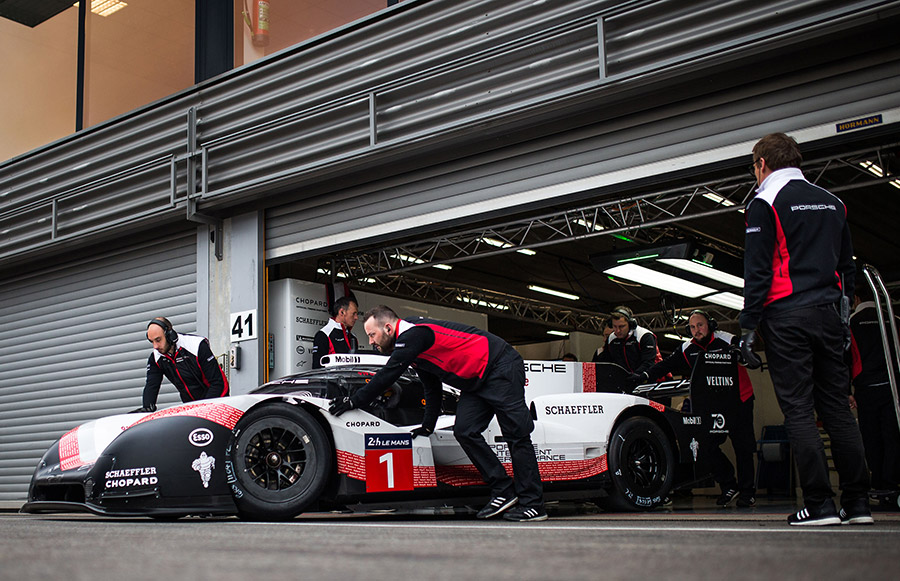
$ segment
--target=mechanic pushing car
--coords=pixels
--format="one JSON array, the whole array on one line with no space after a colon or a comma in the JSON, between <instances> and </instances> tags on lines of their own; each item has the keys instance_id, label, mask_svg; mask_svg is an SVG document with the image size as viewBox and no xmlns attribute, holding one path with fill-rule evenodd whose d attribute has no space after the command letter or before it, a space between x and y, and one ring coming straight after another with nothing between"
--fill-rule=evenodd
<instances>
[{"instance_id":1,"label":"mechanic pushing car","mask_svg":"<svg viewBox=\"0 0 900 581\"><path fill-rule=\"evenodd\" d=\"M738 380L740 403L736 409L735 417L726 419L730 428L727 435L731 440L737 466L737 479L735 479L735 468L719 447L725 441L726 434L716 434L710 446L710 462L714 478L721 488L721 494L716 501L719 506L726 507L737 501L738 507L747 508L755 506L755 486L753 458L756 452L756 442L753 419L754 395L749 375L741 365L738 369ZM702 309L694 309L689 316L687 332L692 338L684 343L669 356L640 374L631 374L628 382L635 385L648 382L648 378L671 373L690 375L701 353L720 353L738 349L739 338L731 334L718 330L717 321Z\"/></svg>"},{"instance_id":2,"label":"mechanic pushing car","mask_svg":"<svg viewBox=\"0 0 900 581\"><path fill-rule=\"evenodd\" d=\"M477 513L477 518L485 519L502 514L504 519L521 522L546 520L539 470L530 435L535 426L524 396L525 373L523 359L509 344L491 333L463 324L419 317L403 320L389 307L380 305L364 313L363 324L370 344L391 358L367 383L352 395L333 399L329 411L335 415L366 405L392 385L409 366L415 368L424 387L426 407L422 425L411 432L414 437L432 434L441 409L442 382L461 390L457 407L454 436L491 490L491 501ZM481 435L496 414L504 440L508 445L513 467L513 478L509 476L497 456Z\"/></svg>"},{"instance_id":3,"label":"mechanic pushing car","mask_svg":"<svg viewBox=\"0 0 900 581\"><path fill-rule=\"evenodd\" d=\"M168 319L164 317L156 317L148 323L146 334L154 349L148 359L146 380L142 400L142 407L135 411L144 412L152 412L156 410L156 403L163 376L167 377L177 389L183 403L203 399L229 396L228 382L212 351L208 340L201 336L177 333Z\"/></svg>"}]
</instances>

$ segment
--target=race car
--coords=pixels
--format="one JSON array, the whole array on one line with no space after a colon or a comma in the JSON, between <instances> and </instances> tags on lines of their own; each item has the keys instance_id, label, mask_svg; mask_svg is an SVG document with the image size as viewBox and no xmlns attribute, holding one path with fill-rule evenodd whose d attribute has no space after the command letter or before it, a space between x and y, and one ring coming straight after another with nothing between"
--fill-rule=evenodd
<instances>
[{"instance_id":1,"label":"race car","mask_svg":"<svg viewBox=\"0 0 900 581\"><path fill-rule=\"evenodd\" d=\"M248 394L182 404L150 413L119 414L88 422L67 432L46 452L35 470L23 512L87 511L104 515L173 518L188 515L235 515L248 520L286 520L308 511L359 505L465 507L489 494L481 477L452 434L459 391L444 385L442 412L432 436L413 438L409 431L420 425L424 412L423 385L412 368L367 408L352 410L336 418L327 411L331 398L351 394L366 383L388 359L377 355L331 355L323 358L324 368L273 380ZM611 510L648 510L660 504L673 487L707 476L702 451L711 424L703 416L683 413L661 402L675 394L685 394L691 382L677 380L630 389L623 387L627 371L611 364L526 361L526 395L535 423L532 438L547 499L585 499ZM510 471L509 453L495 419L483 435ZM696 388L693 409L698 410Z\"/></svg>"}]
</instances>

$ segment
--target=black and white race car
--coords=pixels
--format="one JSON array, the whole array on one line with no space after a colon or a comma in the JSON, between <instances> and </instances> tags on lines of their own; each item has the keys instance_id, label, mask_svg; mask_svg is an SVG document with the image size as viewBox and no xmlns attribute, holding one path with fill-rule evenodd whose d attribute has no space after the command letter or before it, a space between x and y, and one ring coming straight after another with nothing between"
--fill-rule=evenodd
<instances>
[{"instance_id":1,"label":"black and white race car","mask_svg":"<svg viewBox=\"0 0 900 581\"><path fill-rule=\"evenodd\" d=\"M467 507L487 498L488 489L452 434L458 391L444 387L443 412L431 437L412 438L409 431L420 424L424 412L423 387L412 369L368 407L335 417L327 412L330 398L349 394L367 382L387 358L374 355L331 355L324 368L271 381L248 394L178 405L147 414L119 414L89 422L67 432L45 453L34 474L23 512L88 511L104 515L173 518L190 514L235 515L252 520L284 520L308 511L355 505ZM585 499L611 510L646 510L658 505L674 487L706 476L702 451L715 414L687 415L656 400L687 391L688 381L673 381L626 390L619 387L627 372L610 364L526 361L526 394L536 423L532 436L547 499ZM511 467L508 451L495 420L483 434L502 462ZM694 408L705 398L694 386Z\"/></svg>"}]
</instances>

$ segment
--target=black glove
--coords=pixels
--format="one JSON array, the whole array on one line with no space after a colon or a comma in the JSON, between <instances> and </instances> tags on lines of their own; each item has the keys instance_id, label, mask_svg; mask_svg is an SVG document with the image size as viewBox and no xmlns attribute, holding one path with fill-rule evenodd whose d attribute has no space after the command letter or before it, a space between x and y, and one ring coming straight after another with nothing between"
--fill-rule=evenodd
<instances>
[{"instance_id":1,"label":"black glove","mask_svg":"<svg viewBox=\"0 0 900 581\"><path fill-rule=\"evenodd\" d=\"M632 373L626 378L626 382L627 386L633 388L641 384L649 382L649 376L646 371L641 373Z\"/></svg>"},{"instance_id":2,"label":"black glove","mask_svg":"<svg viewBox=\"0 0 900 581\"><path fill-rule=\"evenodd\" d=\"M852 343L852 335L851 330L848 324L842 324L842 329L843 349L845 352L850 350Z\"/></svg>"},{"instance_id":3,"label":"black glove","mask_svg":"<svg viewBox=\"0 0 900 581\"><path fill-rule=\"evenodd\" d=\"M420 426L412 430L410 434L414 440L417 436L424 436L428 437L432 434L434 430L424 426Z\"/></svg>"},{"instance_id":4,"label":"black glove","mask_svg":"<svg viewBox=\"0 0 900 581\"><path fill-rule=\"evenodd\" d=\"M347 396L343 396L332 400L329 407L329 411L332 415L339 416L347 411L354 409L356 407L351 398Z\"/></svg>"},{"instance_id":5,"label":"black glove","mask_svg":"<svg viewBox=\"0 0 900 581\"><path fill-rule=\"evenodd\" d=\"M747 368L754 369L761 367L762 363L760 357L752 350L756 339L755 330L743 330L740 342L740 349L743 360Z\"/></svg>"},{"instance_id":6,"label":"black glove","mask_svg":"<svg viewBox=\"0 0 900 581\"><path fill-rule=\"evenodd\" d=\"M155 404L151 404L150 406L146 406L133 410L128 413L148 413L155 412L157 408Z\"/></svg>"}]
</instances>

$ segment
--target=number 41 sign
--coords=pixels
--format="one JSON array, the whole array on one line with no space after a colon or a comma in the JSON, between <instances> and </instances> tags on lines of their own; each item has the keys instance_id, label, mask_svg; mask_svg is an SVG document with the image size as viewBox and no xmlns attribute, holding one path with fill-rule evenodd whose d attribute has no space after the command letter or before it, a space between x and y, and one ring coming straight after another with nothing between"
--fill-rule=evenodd
<instances>
[{"instance_id":1,"label":"number 41 sign","mask_svg":"<svg viewBox=\"0 0 900 581\"><path fill-rule=\"evenodd\" d=\"M230 341L233 343L257 338L257 311L253 310L241 312L231 314L230 322L231 328L231 337Z\"/></svg>"},{"instance_id":2,"label":"number 41 sign","mask_svg":"<svg viewBox=\"0 0 900 581\"><path fill-rule=\"evenodd\" d=\"M402 490L413 490L414 486L412 455L412 438L410 434L365 434L365 445L366 492L382 492Z\"/></svg>"}]
</instances>

